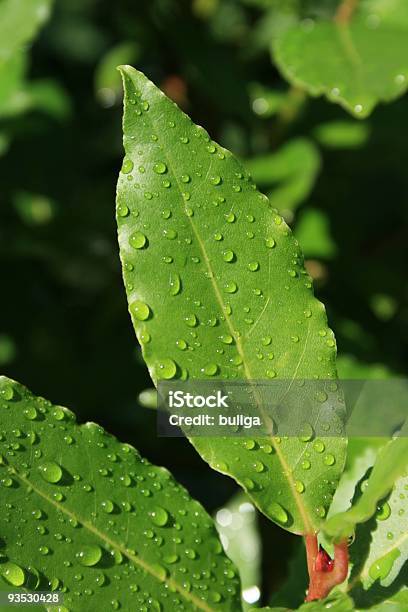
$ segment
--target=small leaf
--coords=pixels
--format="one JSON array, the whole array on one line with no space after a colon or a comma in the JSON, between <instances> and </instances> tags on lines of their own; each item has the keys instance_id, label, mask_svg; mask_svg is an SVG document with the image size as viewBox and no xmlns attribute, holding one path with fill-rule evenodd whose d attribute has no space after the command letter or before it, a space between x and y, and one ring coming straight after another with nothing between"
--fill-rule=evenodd
<instances>
[{"instance_id":1,"label":"small leaf","mask_svg":"<svg viewBox=\"0 0 408 612\"><path fill-rule=\"evenodd\" d=\"M335 341L327 323L323 307L313 296L311 281L304 269L298 244L280 215L269 204L268 199L257 191L247 172L229 152L212 141L204 129L198 127L140 72L126 66L121 68L125 89L124 112L124 143L126 155L117 187L117 219L124 278L132 320L153 380L168 379L226 379L247 381L275 377L288 380L289 388L293 379L335 378ZM341 438L329 438L313 451L314 441L295 438L280 441L271 436L257 440L192 437L191 442L212 467L235 478L267 516L290 531L304 533L316 530L325 515L344 461L345 441ZM330 454L330 464L324 460Z\"/></svg>"},{"instance_id":2,"label":"small leaf","mask_svg":"<svg viewBox=\"0 0 408 612\"><path fill-rule=\"evenodd\" d=\"M402 95L408 87L408 30L406 24L401 23L389 24L380 20L374 23L367 15L360 15L348 24L329 22L306 23L305 26L297 25L284 32L274 43L273 55L277 65L285 77L294 85L305 88L312 96L324 95L331 101L339 104L355 116L361 118L367 117L378 102L388 102Z\"/></svg>"},{"instance_id":3,"label":"small leaf","mask_svg":"<svg viewBox=\"0 0 408 612\"><path fill-rule=\"evenodd\" d=\"M263 187L275 187L268 194L271 206L277 207L280 211L295 210L301 202L307 199L313 187L321 165L321 161L319 151L312 142L305 139L297 139L289 142L275 153L259 156L246 162L247 169L256 183Z\"/></svg>"},{"instance_id":4,"label":"small leaf","mask_svg":"<svg viewBox=\"0 0 408 612\"><path fill-rule=\"evenodd\" d=\"M153 466L129 445L121 443L96 424L77 425L73 413L42 398L36 398L24 387L4 377L0 377L0 584L15 587L24 586L31 590L65 590L64 606L73 611L89 609L156 610L186 608L206 611L240 609L239 581L234 566L224 554L212 520L165 469Z\"/></svg>"},{"instance_id":5,"label":"small leaf","mask_svg":"<svg viewBox=\"0 0 408 612\"><path fill-rule=\"evenodd\" d=\"M369 550L362 567L358 567L358 573L352 573L352 580L353 584L357 578L367 590L375 581L385 587L393 583L408 557L408 537L406 512L408 512L407 496L408 486L408 477L404 477L397 480L390 496L383 503L378 506L376 525L369 538L361 539L361 545L366 545L369 540ZM359 537L353 546L358 548Z\"/></svg>"},{"instance_id":6,"label":"small leaf","mask_svg":"<svg viewBox=\"0 0 408 612\"><path fill-rule=\"evenodd\" d=\"M404 475L408 467L408 439L402 430L402 436L392 440L379 451L375 465L363 493L355 505L348 510L331 517L324 526L325 534L335 540L339 541L352 535L357 524L364 522L371 518L376 511L378 502L389 493L398 477Z\"/></svg>"}]
</instances>

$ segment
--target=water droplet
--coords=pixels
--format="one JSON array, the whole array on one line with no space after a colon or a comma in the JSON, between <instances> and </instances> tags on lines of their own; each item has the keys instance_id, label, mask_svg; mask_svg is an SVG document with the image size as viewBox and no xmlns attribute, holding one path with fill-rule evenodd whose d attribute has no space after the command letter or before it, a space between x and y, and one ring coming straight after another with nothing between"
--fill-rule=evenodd
<instances>
[{"instance_id":1,"label":"water droplet","mask_svg":"<svg viewBox=\"0 0 408 612\"><path fill-rule=\"evenodd\" d=\"M321 453L325 450L325 444L320 440L316 440L313 445L313 447L316 452Z\"/></svg>"},{"instance_id":2,"label":"water droplet","mask_svg":"<svg viewBox=\"0 0 408 612\"><path fill-rule=\"evenodd\" d=\"M306 422L301 425L300 436L299 434L299 439L304 442L307 442L311 440L314 434L314 430L310 424Z\"/></svg>"},{"instance_id":3,"label":"water droplet","mask_svg":"<svg viewBox=\"0 0 408 612\"><path fill-rule=\"evenodd\" d=\"M101 501L101 506L104 512L109 514L113 512L114 508L114 505L112 501L108 499Z\"/></svg>"},{"instance_id":4,"label":"water droplet","mask_svg":"<svg viewBox=\"0 0 408 612\"><path fill-rule=\"evenodd\" d=\"M219 337L222 343L229 345L233 343L233 338L232 336L228 334L224 334Z\"/></svg>"},{"instance_id":5,"label":"water droplet","mask_svg":"<svg viewBox=\"0 0 408 612\"><path fill-rule=\"evenodd\" d=\"M321 506L316 507L315 511L318 517L319 516L320 518L324 518L326 514L326 510L325 510L324 506L320 505Z\"/></svg>"},{"instance_id":6,"label":"water droplet","mask_svg":"<svg viewBox=\"0 0 408 612\"><path fill-rule=\"evenodd\" d=\"M135 300L130 306L130 311L133 316L140 321L144 321L148 319L150 315L150 309L148 305L140 300Z\"/></svg>"},{"instance_id":7,"label":"water droplet","mask_svg":"<svg viewBox=\"0 0 408 612\"><path fill-rule=\"evenodd\" d=\"M253 272L259 270L259 263L257 262L250 262L248 265L248 269Z\"/></svg>"},{"instance_id":8,"label":"water droplet","mask_svg":"<svg viewBox=\"0 0 408 612\"><path fill-rule=\"evenodd\" d=\"M272 238L266 238L265 241L266 246L269 248L274 248L276 245L276 241Z\"/></svg>"},{"instance_id":9,"label":"water droplet","mask_svg":"<svg viewBox=\"0 0 408 612\"><path fill-rule=\"evenodd\" d=\"M190 559L195 559L197 556L197 554L195 550L190 548L187 548L185 551L185 555Z\"/></svg>"},{"instance_id":10,"label":"water droplet","mask_svg":"<svg viewBox=\"0 0 408 612\"><path fill-rule=\"evenodd\" d=\"M251 450L255 449L256 445L256 444L255 440L251 439L246 439L248 440L244 440L243 445L245 449Z\"/></svg>"},{"instance_id":11,"label":"water droplet","mask_svg":"<svg viewBox=\"0 0 408 612\"><path fill-rule=\"evenodd\" d=\"M265 467L265 465L260 461L255 461L252 465L255 471L259 473L264 471Z\"/></svg>"},{"instance_id":12,"label":"water droplet","mask_svg":"<svg viewBox=\"0 0 408 612\"><path fill-rule=\"evenodd\" d=\"M189 183L191 181L191 177L187 174L181 176L181 181L184 183Z\"/></svg>"},{"instance_id":13,"label":"water droplet","mask_svg":"<svg viewBox=\"0 0 408 612\"><path fill-rule=\"evenodd\" d=\"M170 240L174 240L177 236L177 232L173 229L164 229L163 231L163 235L166 239Z\"/></svg>"},{"instance_id":14,"label":"water droplet","mask_svg":"<svg viewBox=\"0 0 408 612\"><path fill-rule=\"evenodd\" d=\"M147 240L146 236L141 232L140 231L136 231L130 235L129 239L129 243L131 247L135 249L139 249L143 248L146 244Z\"/></svg>"},{"instance_id":15,"label":"water droplet","mask_svg":"<svg viewBox=\"0 0 408 612\"><path fill-rule=\"evenodd\" d=\"M0 564L0 572L7 582L12 585L16 587L22 586L25 581L25 572L21 567L14 563L10 562Z\"/></svg>"},{"instance_id":16,"label":"water droplet","mask_svg":"<svg viewBox=\"0 0 408 612\"><path fill-rule=\"evenodd\" d=\"M311 468L311 464L310 461L306 460L304 460L301 465L302 469L307 470L309 470Z\"/></svg>"},{"instance_id":17,"label":"water droplet","mask_svg":"<svg viewBox=\"0 0 408 612\"><path fill-rule=\"evenodd\" d=\"M166 510L159 506L155 506L149 513L152 522L156 525L161 527L165 526L168 522L169 520L169 516Z\"/></svg>"},{"instance_id":18,"label":"water droplet","mask_svg":"<svg viewBox=\"0 0 408 612\"><path fill-rule=\"evenodd\" d=\"M238 288L236 283L234 281L230 281L224 285L224 288L225 292L230 293L234 293L236 292Z\"/></svg>"},{"instance_id":19,"label":"water droplet","mask_svg":"<svg viewBox=\"0 0 408 612\"><path fill-rule=\"evenodd\" d=\"M178 273L171 273L170 276L170 282L169 280L170 286L170 294L174 296L180 293L181 287L181 281L180 277Z\"/></svg>"},{"instance_id":20,"label":"water droplet","mask_svg":"<svg viewBox=\"0 0 408 612\"><path fill-rule=\"evenodd\" d=\"M154 164L153 168L154 172L158 174L162 174L166 173L167 169L167 168L166 164L162 162L157 162L159 163Z\"/></svg>"},{"instance_id":21,"label":"water droplet","mask_svg":"<svg viewBox=\"0 0 408 612\"><path fill-rule=\"evenodd\" d=\"M277 502L273 502L268 506L267 511L271 518L277 522L284 525L287 523L289 518L287 513L283 506Z\"/></svg>"},{"instance_id":22,"label":"water droplet","mask_svg":"<svg viewBox=\"0 0 408 612\"><path fill-rule=\"evenodd\" d=\"M165 358L158 362L157 367L157 371L161 378L166 379L171 379L175 376L177 371L177 367L174 361L169 358Z\"/></svg>"},{"instance_id":23,"label":"water droplet","mask_svg":"<svg viewBox=\"0 0 408 612\"><path fill-rule=\"evenodd\" d=\"M186 341L182 339L178 339L176 342L176 346L181 350L183 350L183 351L187 349L187 345L188 346Z\"/></svg>"},{"instance_id":24,"label":"water droplet","mask_svg":"<svg viewBox=\"0 0 408 612\"><path fill-rule=\"evenodd\" d=\"M123 217L125 217L129 215L129 208L124 204L119 204L117 208L117 212L118 216Z\"/></svg>"},{"instance_id":25,"label":"water droplet","mask_svg":"<svg viewBox=\"0 0 408 612\"><path fill-rule=\"evenodd\" d=\"M133 161L127 158L126 157L123 161L123 162L121 170L123 174L128 174L132 171L134 166Z\"/></svg>"},{"instance_id":26,"label":"water droplet","mask_svg":"<svg viewBox=\"0 0 408 612\"><path fill-rule=\"evenodd\" d=\"M212 376L216 375L218 371L218 367L216 364L212 363L207 363L202 369L201 367L201 372L208 376Z\"/></svg>"},{"instance_id":27,"label":"water droplet","mask_svg":"<svg viewBox=\"0 0 408 612\"><path fill-rule=\"evenodd\" d=\"M47 462L38 467L42 477L46 482L54 484L59 482L62 477L62 469L57 463L53 462Z\"/></svg>"},{"instance_id":28,"label":"water droplet","mask_svg":"<svg viewBox=\"0 0 408 612\"><path fill-rule=\"evenodd\" d=\"M220 176L218 175L214 175L216 176L212 176L210 179L211 184L217 186L221 184L222 180Z\"/></svg>"},{"instance_id":29,"label":"water droplet","mask_svg":"<svg viewBox=\"0 0 408 612\"><path fill-rule=\"evenodd\" d=\"M330 466L334 465L335 461L335 459L334 455L330 454L327 454L324 459L324 463L329 466Z\"/></svg>"},{"instance_id":30,"label":"water droplet","mask_svg":"<svg viewBox=\"0 0 408 612\"><path fill-rule=\"evenodd\" d=\"M28 406L24 411L24 416L29 420L35 420L37 416L37 411L35 407L33 406Z\"/></svg>"},{"instance_id":31,"label":"water droplet","mask_svg":"<svg viewBox=\"0 0 408 612\"><path fill-rule=\"evenodd\" d=\"M226 250L225 252L224 250L223 257L224 261L228 263L233 262L235 259L235 255L233 251L231 250Z\"/></svg>"},{"instance_id":32,"label":"water droplet","mask_svg":"<svg viewBox=\"0 0 408 612\"><path fill-rule=\"evenodd\" d=\"M225 218L228 223L232 223L235 222L236 218L235 214L231 212L225 215Z\"/></svg>"},{"instance_id":33,"label":"water droplet","mask_svg":"<svg viewBox=\"0 0 408 612\"><path fill-rule=\"evenodd\" d=\"M384 502L383 504L378 506L377 508L376 517L377 519L382 521L387 519L390 517L391 513L391 508L388 502Z\"/></svg>"},{"instance_id":34,"label":"water droplet","mask_svg":"<svg viewBox=\"0 0 408 612\"><path fill-rule=\"evenodd\" d=\"M303 493L305 490L305 486L303 482L299 480L296 480L295 483L295 487L297 492L299 493Z\"/></svg>"},{"instance_id":35,"label":"water droplet","mask_svg":"<svg viewBox=\"0 0 408 612\"><path fill-rule=\"evenodd\" d=\"M5 385L0 391L0 395L3 400L9 401L13 398L14 394L13 386L9 385Z\"/></svg>"},{"instance_id":36,"label":"water droplet","mask_svg":"<svg viewBox=\"0 0 408 612\"><path fill-rule=\"evenodd\" d=\"M184 320L188 327L195 327L198 325L198 321L196 316L193 314L189 314L184 317Z\"/></svg>"},{"instance_id":37,"label":"water droplet","mask_svg":"<svg viewBox=\"0 0 408 612\"><path fill-rule=\"evenodd\" d=\"M217 232L216 232L213 237L214 237L214 240L219 241L221 241L223 239L223 235L221 233Z\"/></svg>"},{"instance_id":38,"label":"water droplet","mask_svg":"<svg viewBox=\"0 0 408 612\"><path fill-rule=\"evenodd\" d=\"M91 567L97 564L100 560L102 556L102 551L100 547L95 545L87 545L89 546L84 546L76 553L76 557L82 565Z\"/></svg>"},{"instance_id":39,"label":"water droplet","mask_svg":"<svg viewBox=\"0 0 408 612\"><path fill-rule=\"evenodd\" d=\"M275 378L277 374L275 370L271 369L270 369L266 371L266 373L267 377L273 379L271 378Z\"/></svg>"}]
</instances>

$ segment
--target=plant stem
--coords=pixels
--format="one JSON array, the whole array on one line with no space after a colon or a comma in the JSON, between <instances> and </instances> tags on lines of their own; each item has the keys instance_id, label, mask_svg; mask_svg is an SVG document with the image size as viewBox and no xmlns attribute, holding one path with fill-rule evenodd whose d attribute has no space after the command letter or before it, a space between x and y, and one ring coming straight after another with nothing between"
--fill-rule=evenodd
<instances>
[{"instance_id":1,"label":"plant stem","mask_svg":"<svg viewBox=\"0 0 408 612\"><path fill-rule=\"evenodd\" d=\"M347 24L350 20L358 4L358 0L343 0L340 4L335 14L334 21L339 24Z\"/></svg>"},{"instance_id":2,"label":"plant stem","mask_svg":"<svg viewBox=\"0 0 408 612\"><path fill-rule=\"evenodd\" d=\"M319 548L316 534L305 535L305 539L307 558L307 563L310 581L306 601L308 602L325 598L330 592L333 587L343 582L346 578L348 574L348 546L346 540L334 545L334 559L327 564L322 563L322 558L328 558L327 554L323 549L319 550Z\"/></svg>"}]
</instances>

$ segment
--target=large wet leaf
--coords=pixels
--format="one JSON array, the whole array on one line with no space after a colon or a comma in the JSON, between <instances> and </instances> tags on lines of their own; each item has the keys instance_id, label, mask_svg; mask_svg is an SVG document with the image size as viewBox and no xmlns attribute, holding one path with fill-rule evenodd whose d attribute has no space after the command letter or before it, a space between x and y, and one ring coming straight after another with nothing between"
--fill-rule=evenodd
<instances>
[{"instance_id":1,"label":"large wet leaf","mask_svg":"<svg viewBox=\"0 0 408 612\"><path fill-rule=\"evenodd\" d=\"M296 379L335 378L335 339L328 328L323 306L313 295L311 280L304 270L301 251L285 222L256 188L246 171L230 152L213 142L203 128L198 127L139 71L127 66L122 68L125 92L124 129L125 157L118 182L117 211L121 257L131 317L153 380L168 379L227 379L244 381L279 378L288 380L288 390ZM313 531L325 515L344 462L345 442L339 438L316 442L310 434L304 441L294 438L280 440L272 436L258 440L217 438L191 438L192 442L212 467L235 478L264 513L279 524L297 533ZM328 408L323 395L322 410Z\"/></svg>"},{"instance_id":2,"label":"large wet leaf","mask_svg":"<svg viewBox=\"0 0 408 612\"><path fill-rule=\"evenodd\" d=\"M233 564L224 554L212 520L165 469L153 466L129 445L121 443L96 424L77 425L73 414L66 409L34 396L24 387L2 376L0 386L0 588L24 586L29 589L65 591L65 608L73 611L100 610L240 610L239 582Z\"/></svg>"},{"instance_id":3,"label":"large wet leaf","mask_svg":"<svg viewBox=\"0 0 408 612\"><path fill-rule=\"evenodd\" d=\"M350 23L323 22L298 24L290 28L274 41L273 57L284 76L293 84L304 88L313 96L325 95L330 101L338 103L355 116L361 118L368 116L378 102L388 102L403 94L408 87L408 28L404 21L390 23L386 20L378 19L367 11L366 15L360 14ZM408 12L405 2L404 12Z\"/></svg>"},{"instance_id":4,"label":"large wet leaf","mask_svg":"<svg viewBox=\"0 0 408 612\"><path fill-rule=\"evenodd\" d=\"M373 516L377 508L378 502L389 494L398 478L406 475L408 468L408 449L407 426L405 426L401 437L393 439L379 450L375 464L361 496L355 504L349 509L331 517L324 525L324 532L334 540L340 540L352 535L357 524L365 522Z\"/></svg>"}]
</instances>

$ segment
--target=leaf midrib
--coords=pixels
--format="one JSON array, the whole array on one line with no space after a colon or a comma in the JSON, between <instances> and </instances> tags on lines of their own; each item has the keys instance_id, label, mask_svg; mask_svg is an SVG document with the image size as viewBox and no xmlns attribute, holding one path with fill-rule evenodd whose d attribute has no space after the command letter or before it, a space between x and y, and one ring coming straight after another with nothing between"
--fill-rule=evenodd
<instances>
[{"instance_id":1,"label":"leaf midrib","mask_svg":"<svg viewBox=\"0 0 408 612\"><path fill-rule=\"evenodd\" d=\"M102 532L89 522L77 515L66 507L51 498L34 484L26 477L19 473L15 467L10 464L13 470L13 475L19 480L34 491L38 495L48 503L67 516L77 521L86 529L101 540L105 544L118 551L135 564L139 566L158 581L167 585L175 590L187 601L194 604L197 608L206 612L216 612L213 608L209 607L206 603L184 588L176 581L171 577L163 579L157 573L152 566L139 556L131 553L127 548L122 546L113 540L106 534Z\"/></svg>"},{"instance_id":2,"label":"leaf midrib","mask_svg":"<svg viewBox=\"0 0 408 612\"><path fill-rule=\"evenodd\" d=\"M174 169L174 161L168 149L164 149L162 145L158 139L159 146L174 177L182 204L182 208L196 238L205 262L214 291L216 299L223 314L229 330L235 340L238 353L241 358L244 367L245 379L250 383L254 380L245 356L245 352L242 346L240 338L236 332L232 323L224 302L219 288L209 259L206 252L205 245L196 227L192 218L187 213L186 207L183 196L183 191L177 175ZM297 491L294 483L288 475L290 472L290 468L279 446L273 436L268 436L271 442L282 466L283 472L304 525L305 533L310 533L314 532L314 528L300 495ZM258 409L263 416L266 416L259 401L257 401ZM147 114L152 128L156 128L151 116ZM306 349L307 336L304 349L300 359L302 359ZM220 147L226 155L230 155L228 151ZM300 364L299 359L294 376L295 376Z\"/></svg>"}]
</instances>

